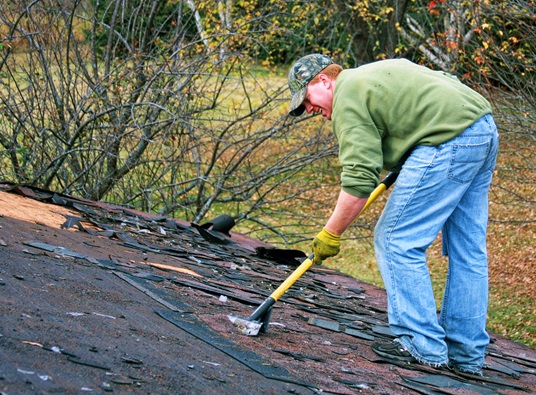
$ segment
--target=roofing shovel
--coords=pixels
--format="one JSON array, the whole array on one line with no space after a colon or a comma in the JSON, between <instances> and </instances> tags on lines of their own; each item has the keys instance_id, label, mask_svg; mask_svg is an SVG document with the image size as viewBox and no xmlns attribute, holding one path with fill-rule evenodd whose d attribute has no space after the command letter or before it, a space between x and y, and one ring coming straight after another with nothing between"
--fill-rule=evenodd
<instances>
[{"instance_id":1,"label":"roofing shovel","mask_svg":"<svg viewBox=\"0 0 536 395\"><path fill-rule=\"evenodd\" d=\"M314 254L311 254L308 258L303 261L295 270L248 318L241 318L232 314L228 315L229 320L244 334L250 336L257 336L260 330L264 333L268 332L268 327L273 304L312 266ZM398 173L389 173L381 182L369 197L361 213L371 205L381 193L390 187L396 180Z\"/></svg>"}]
</instances>

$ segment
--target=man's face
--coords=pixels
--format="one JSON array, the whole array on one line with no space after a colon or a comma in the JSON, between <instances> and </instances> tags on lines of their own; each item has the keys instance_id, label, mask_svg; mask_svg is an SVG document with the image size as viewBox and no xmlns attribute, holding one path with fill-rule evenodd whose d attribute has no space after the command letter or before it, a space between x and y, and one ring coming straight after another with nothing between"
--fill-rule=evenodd
<instances>
[{"instance_id":1,"label":"man's face","mask_svg":"<svg viewBox=\"0 0 536 395\"><path fill-rule=\"evenodd\" d=\"M306 91L306 95L303 104L307 113L321 113L321 115L331 121L333 98L333 92L335 84L325 74L319 74L319 82L312 84L308 84Z\"/></svg>"}]
</instances>

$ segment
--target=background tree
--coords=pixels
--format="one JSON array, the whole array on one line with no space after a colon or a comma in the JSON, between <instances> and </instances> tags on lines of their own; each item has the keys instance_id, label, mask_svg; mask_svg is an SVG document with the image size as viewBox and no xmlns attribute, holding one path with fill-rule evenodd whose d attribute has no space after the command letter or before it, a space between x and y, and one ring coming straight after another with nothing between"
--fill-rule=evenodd
<instances>
[{"instance_id":1,"label":"background tree","mask_svg":"<svg viewBox=\"0 0 536 395\"><path fill-rule=\"evenodd\" d=\"M288 201L298 192L288 186L300 182L300 174L312 164L335 153L330 149L318 150L318 146L330 144L318 133L296 137L280 104L287 99L283 82L274 86L267 78L257 79L248 57L240 52L248 35L250 23L237 17L235 23L244 31L239 34L227 23L221 23L216 14L208 18L206 9L193 9L182 2L123 1L63 2L37 1L2 9L2 20L9 29L9 44L5 43L2 61L0 141L3 146L1 178L98 200L102 199L199 222L212 208L225 203L239 221L245 218L277 228L265 220L278 202ZM318 185L312 182L299 188L301 193Z\"/></svg>"},{"instance_id":2,"label":"background tree","mask_svg":"<svg viewBox=\"0 0 536 395\"><path fill-rule=\"evenodd\" d=\"M453 73L492 99L503 137L502 150L519 159L498 170L497 185L507 185L515 177L514 189L505 187L493 196L499 203L519 205L521 214L534 203L527 189L534 181L534 86L534 7L531 2L401 1L364 1L330 0L300 1L272 0L268 2L221 0L214 2L198 0L29 0L0 6L3 35L0 68L0 142L1 178L95 199L102 199L195 221L225 210L249 228L268 232L268 239L292 243L310 237L328 214L338 180L337 149L327 124L320 119L291 119L286 116L288 97L285 74L289 64L306 53L323 52L348 67L380 59L402 56ZM374 218L352 227L351 237L369 236Z\"/></svg>"}]
</instances>

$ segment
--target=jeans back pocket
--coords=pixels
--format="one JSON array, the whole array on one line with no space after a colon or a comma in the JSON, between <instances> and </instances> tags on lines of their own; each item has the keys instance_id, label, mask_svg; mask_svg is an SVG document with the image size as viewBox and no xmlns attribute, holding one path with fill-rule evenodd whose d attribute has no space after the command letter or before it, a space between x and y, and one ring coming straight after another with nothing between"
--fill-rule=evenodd
<instances>
[{"instance_id":1,"label":"jeans back pocket","mask_svg":"<svg viewBox=\"0 0 536 395\"><path fill-rule=\"evenodd\" d=\"M479 144L454 144L452 147L452 155L448 173L448 177L452 180L462 183L471 182L476 175L478 174L482 167L484 165L489 154L490 146L490 142L489 141Z\"/></svg>"}]
</instances>

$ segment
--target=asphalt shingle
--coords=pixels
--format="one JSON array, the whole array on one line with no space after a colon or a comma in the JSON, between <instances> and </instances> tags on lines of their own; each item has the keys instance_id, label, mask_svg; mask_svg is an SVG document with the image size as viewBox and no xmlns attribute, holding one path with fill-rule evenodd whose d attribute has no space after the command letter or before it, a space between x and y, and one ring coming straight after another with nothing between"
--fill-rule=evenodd
<instances>
[{"instance_id":1,"label":"asphalt shingle","mask_svg":"<svg viewBox=\"0 0 536 395\"><path fill-rule=\"evenodd\" d=\"M510 394L536 392L536 350L494 335L487 359L486 379L475 380L417 365L387 363L372 352L370 346L373 342L391 337L387 323L384 291L326 267L312 267L274 304L267 333L254 337L244 335L227 319L228 313L247 318L299 264L304 254L294 250L285 251L225 229L214 230L210 224L198 225L102 203L84 200L5 183L0 189L0 238L5 245L0 246L0 389L2 394L110 392L120 393L241 394L322 393L345 394L453 393Z\"/></svg>"}]
</instances>

